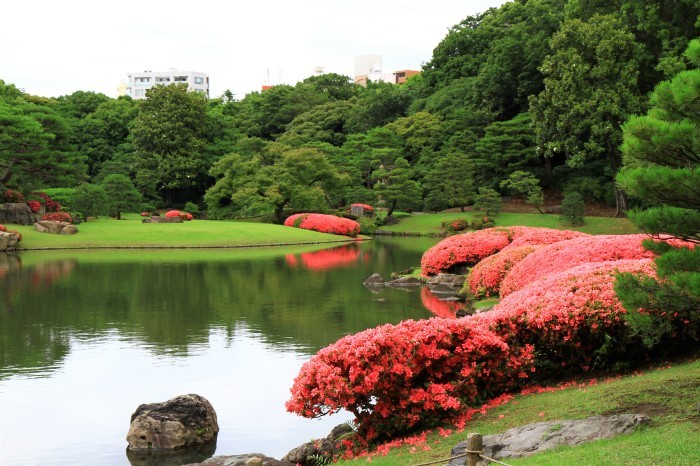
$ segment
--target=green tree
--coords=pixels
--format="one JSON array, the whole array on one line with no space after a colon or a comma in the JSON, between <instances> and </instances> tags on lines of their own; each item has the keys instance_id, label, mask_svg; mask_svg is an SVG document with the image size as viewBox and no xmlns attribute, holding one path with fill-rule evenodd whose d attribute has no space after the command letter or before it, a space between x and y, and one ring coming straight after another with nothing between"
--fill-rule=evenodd
<instances>
[{"instance_id":1,"label":"green tree","mask_svg":"<svg viewBox=\"0 0 700 466\"><path fill-rule=\"evenodd\" d=\"M110 204L108 195L103 185L84 183L77 186L74 190L72 197L71 204L68 206L74 211L80 212L84 218L91 217L97 217L109 213L109 208Z\"/></svg>"},{"instance_id":2,"label":"green tree","mask_svg":"<svg viewBox=\"0 0 700 466\"><path fill-rule=\"evenodd\" d=\"M637 93L638 57L640 49L633 36L618 19L611 16L594 16L587 23L577 19L567 21L553 37L550 43L552 52L543 63L542 68L545 78L545 89L537 96L533 96L530 101L537 142L541 153L547 158L562 153L571 167L584 168L587 161L603 158L607 159L613 178L619 169L621 158L619 148L621 141L621 124L639 109L639 98ZM623 216L628 207L622 190L616 189L617 216Z\"/></svg>"},{"instance_id":3,"label":"green tree","mask_svg":"<svg viewBox=\"0 0 700 466\"><path fill-rule=\"evenodd\" d=\"M172 205L173 192L196 188L206 176L207 168L204 152L206 144L204 139L207 119L207 98L201 93L189 92L186 84L174 84L165 86L156 86L147 91L147 98L141 103L139 112L132 124L131 133L135 152L134 169L136 173L145 169L155 173L158 191L165 196L166 205Z\"/></svg>"},{"instance_id":4,"label":"green tree","mask_svg":"<svg viewBox=\"0 0 700 466\"><path fill-rule=\"evenodd\" d=\"M345 142L347 132L345 128L348 112L354 107L349 101L333 101L319 105L297 116L288 124L284 133L278 137L277 141L286 145L297 146L314 142L326 142L339 147Z\"/></svg>"},{"instance_id":5,"label":"green tree","mask_svg":"<svg viewBox=\"0 0 700 466\"><path fill-rule=\"evenodd\" d=\"M142 198L141 194L137 191L129 178L125 175L113 174L108 176L102 181L101 185L107 196L107 209L110 214L116 217L117 221L121 219L121 212L125 211L134 212L139 210Z\"/></svg>"},{"instance_id":6,"label":"green tree","mask_svg":"<svg viewBox=\"0 0 700 466\"><path fill-rule=\"evenodd\" d=\"M413 179L414 173L406 159L398 156L398 151L390 149L374 149L372 153L372 164L375 168L372 174L372 179L375 183L373 188L379 200L384 202L387 207L387 217L391 217L396 207L411 207L420 203L421 197L421 188L417 181Z\"/></svg>"},{"instance_id":7,"label":"green tree","mask_svg":"<svg viewBox=\"0 0 700 466\"><path fill-rule=\"evenodd\" d=\"M477 194L474 199L474 209L484 211L486 216L489 217L498 213L499 213L502 207L502 200L498 192L493 189L486 187L480 187Z\"/></svg>"},{"instance_id":8,"label":"green tree","mask_svg":"<svg viewBox=\"0 0 700 466\"><path fill-rule=\"evenodd\" d=\"M541 214L544 201L543 189L539 185L539 181L532 173L521 171L515 171L505 180L500 183L500 186L507 189L516 196L520 196L525 197L527 203L535 207Z\"/></svg>"},{"instance_id":9,"label":"green tree","mask_svg":"<svg viewBox=\"0 0 700 466\"><path fill-rule=\"evenodd\" d=\"M585 203L582 195L576 191L569 191L564 193L561 208L562 212L560 218L570 225L575 226L583 225L585 221L584 217L585 213Z\"/></svg>"},{"instance_id":10,"label":"green tree","mask_svg":"<svg viewBox=\"0 0 700 466\"><path fill-rule=\"evenodd\" d=\"M431 170L427 175L423 184L426 193L425 198L425 209L430 210L442 210L446 208L459 207L464 213L464 207L473 201L475 192L471 162L463 153L455 152L450 152L439 157Z\"/></svg>"},{"instance_id":11,"label":"green tree","mask_svg":"<svg viewBox=\"0 0 700 466\"><path fill-rule=\"evenodd\" d=\"M698 129L700 125L700 40L696 39L690 43L685 55L695 69L682 72L657 86L650 100L651 108L646 115L633 117L624 126L624 142L622 147L624 166L617 178L618 183L633 197L640 199L649 207L644 210L630 212L630 216L637 225L651 235L670 235L694 243L695 248L679 248L647 242L646 246L661 255L656 260L657 278L624 274L618 277L615 290L628 311L629 321L648 347L664 342L666 350L690 341L696 346L700 335L700 246L700 180L700 151L698 147ZM645 309L644 314L636 311L640 308Z\"/></svg>"},{"instance_id":12,"label":"green tree","mask_svg":"<svg viewBox=\"0 0 700 466\"><path fill-rule=\"evenodd\" d=\"M364 132L376 127L383 126L399 118L407 115L407 111L410 104L410 94L403 87L384 82L370 82L361 92L356 103L349 113L346 126L350 133Z\"/></svg>"}]
</instances>

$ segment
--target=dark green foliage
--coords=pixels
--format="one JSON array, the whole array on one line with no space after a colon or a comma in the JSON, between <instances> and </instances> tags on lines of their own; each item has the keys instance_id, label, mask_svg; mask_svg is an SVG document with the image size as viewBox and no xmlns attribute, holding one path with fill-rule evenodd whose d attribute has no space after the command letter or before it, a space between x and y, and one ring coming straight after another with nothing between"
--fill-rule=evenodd
<instances>
[{"instance_id":1,"label":"dark green foliage","mask_svg":"<svg viewBox=\"0 0 700 466\"><path fill-rule=\"evenodd\" d=\"M681 72L670 80L659 84L650 100L653 106L646 115L632 118L624 126L624 142L623 147L625 167L618 176L618 183L633 196L638 198L651 208L631 213L631 219L641 228L651 235L669 235L694 243L695 248L679 248L647 242L645 246L660 255L656 260L658 278L624 274L619 276L615 290L628 311L628 321L648 347L662 343L667 351L686 344L697 346L700 335L700 247L700 181L700 160L697 137L700 120L700 40L693 40L685 55L696 69Z\"/></svg>"},{"instance_id":2,"label":"dark green foliage","mask_svg":"<svg viewBox=\"0 0 700 466\"><path fill-rule=\"evenodd\" d=\"M110 202L105 188L102 185L85 183L75 187L71 202L68 206L72 209L81 212L84 216L95 217L109 213Z\"/></svg>"},{"instance_id":3,"label":"dark green foliage","mask_svg":"<svg viewBox=\"0 0 700 466\"><path fill-rule=\"evenodd\" d=\"M121 218L121 212L125 211L134 212L139 211L142 198L141 194L137 191L129 178L123 175L115 174L107 176L102 182L101 185L107 196L107 211L119 221ZM80 211L87 213L84 209Z\"/></svg>"},{"instance_id":4,"label":"dark green foliage","mask_svg":"<svg viewBox=\"0 0 700 466\"><path fill-rule=\"evenodd\" d=\"M570 225L575 226L583 225L585 222L584 218L585 214L585 203L581 194L575 191L569 191L564 194L561 207L562 210L561 219Z\"/></svg>"},{"instance_id":5,"label":"dark green foliage","mask_svg":"<svg viewBox=\"0 0 700 466\"><path fill-rule=\"evenodd\" d=\"M480 187L477 194L474 199L474 209L485 212L486 218L499 213L502 207L502 200L499 193L493 189L489 188Z\"/></svg>"},{"instance_id":6,"label":"dark green foliage","mask_svg":"<svg viewBox=\"0 0 700 466\"><path fill-rule=\"evenodd\" d=\"M521 171L515 171L505 180L500 183L500 186L507 189L516 196L520 196L525 198L527 203L535 207L541 214L544 201L543 189L539 185L539 181L535 176L530 173Z\"/></svg>"},{"instance_id":7,"label":"dark green foliage","mask_svg":"<svg viewBox=\"0 0 700 466\"><path fill-rule=\"evenodd\" d=\"M372 165L374 169L372 176L374 183L374 190L378 197L379 201L383 201L387 208L387 217L391 217L396 208L413 208L420 197L420 185L413 179L414 173L407 160L399 156L397 151L390 149L375 149L372 153Z\"/></svg>"}]
</instances>

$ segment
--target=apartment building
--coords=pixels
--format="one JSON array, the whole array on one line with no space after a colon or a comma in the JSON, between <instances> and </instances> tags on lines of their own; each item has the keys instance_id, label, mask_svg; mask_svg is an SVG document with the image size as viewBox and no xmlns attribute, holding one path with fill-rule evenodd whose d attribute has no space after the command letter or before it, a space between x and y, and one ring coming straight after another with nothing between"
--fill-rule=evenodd
<instances>
[{"instance_id":1,"label":"apartment building","mask_svg":"<svg viewBox=\"0 0 700 466\"><path fill-rule=\"evenodd\" d=\"M191 71L182 71L170 67L169 71L155 72L150 70L139 72L129 73L126 85L123 89L124 95L128 95L137 100L146 98L146 91L156 85L165 85L181 83L186 83L189 90L203 93L209 98L209 78L206 73Z\"/></svg>"}]
</instances>

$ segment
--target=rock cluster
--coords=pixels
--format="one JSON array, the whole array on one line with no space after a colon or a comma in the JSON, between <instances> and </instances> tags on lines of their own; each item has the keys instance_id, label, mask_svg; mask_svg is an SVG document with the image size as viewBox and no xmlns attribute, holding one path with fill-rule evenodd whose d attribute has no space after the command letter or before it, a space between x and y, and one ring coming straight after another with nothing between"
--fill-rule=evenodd
<instances>
[{"instance_id":1,"label":"rock cluster","mask_svg":"<svg viewBox=\"0 0 700 466\"><path fill-rule=\"evenodd\" d=\"M34 223L35 230L42 233L59 234L70 235L79 232L76 226L70 223L66 222L44 220Z\"/></svg>"}]
</instances>

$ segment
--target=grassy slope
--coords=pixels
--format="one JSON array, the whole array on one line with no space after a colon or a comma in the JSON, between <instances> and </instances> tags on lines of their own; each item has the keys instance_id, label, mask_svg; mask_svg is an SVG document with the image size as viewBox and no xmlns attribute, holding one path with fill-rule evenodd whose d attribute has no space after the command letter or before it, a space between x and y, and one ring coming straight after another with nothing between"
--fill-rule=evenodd
<instances>
[{"instance_id":1,"label":"grassy slope","mask_svg":"<svg viewBox=\"0 0 700 466\"><path fill-rule=\"evenodd\" d=\"M127 214L119 221L105 217L78 225L78 235L54 235L36 232L32 226L11 226L24 236L20 246L25 249L58 248L99 248L130 247L134 248L155 247L165 248L192 247L233 247L290 244L341 242L350 240L350 238L277 225L243 222L215 221L195 221L180 223L146 224L141 223L141 217L135 214Z\"/></svg>"},{"instance_id":2,"label":"grassy slope","mask_svg":"<svg viewBox=\"0 0 700 466\"><path fill-rule=\"evenodd\" d=\"M372 464L398 466L419 464L449 457L451 448L457 443L465 439L468 432L477 432L484 434L500 433L510 428L537 422L585 418L590 416L623 413L648 414L652 419L652 425L638 430L634 434L572 447L562 448L523 459L509 459L504 461L513 465L573 465L700 464L700 450L697 446L697 440L700 436L700 418L696 405L700 399L700 360L693 361L634 374L608 381L584 381L571 388L530 395L517 395L514 400L472 420L461 433L453 433L444 439L435 432L428 435L426 444L432 449L424 452L420 445L412 454L409 446L393 450L386 456L372 457ZM340 461L340 465L367 463L366 457L350 461Z\"/></svg>"},{"instance_id":3,"label":"grassy slope","mask_svg":"<svg viewBox=\"0 0 700 466\"><path fill-rule=\"evenodd\" d=\"M501 213L493 217L497 226L511 226L522 225L560 229L569 229L591 234L624 234L639 233L638 229L626 218L596 217L586 217L586 223L579 227L571 227L560 220L558 215L519 213ZM461 213L417 214L401 218L396 225L384 226L379 230L400 233L441 234L441 222L459 219L468 219L469 221L482 218L482 213L467 212Z\"/></svg>"}]
</instances>

